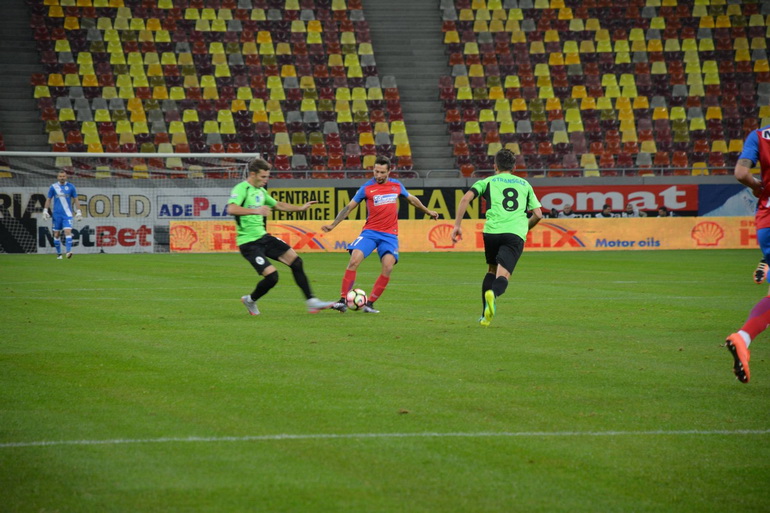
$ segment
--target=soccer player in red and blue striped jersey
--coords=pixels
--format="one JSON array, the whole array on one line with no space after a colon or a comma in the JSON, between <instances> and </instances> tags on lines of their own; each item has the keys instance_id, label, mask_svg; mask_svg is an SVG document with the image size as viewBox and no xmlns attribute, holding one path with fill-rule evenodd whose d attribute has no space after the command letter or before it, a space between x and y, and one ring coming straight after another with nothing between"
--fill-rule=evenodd
<instances>
[{"instance_id":1,"label":"soccer player in red and blue striped jersey","mask_svg":"<svg viewBox=\"0 0 770 513\"><path fill-rule=\"evenodd\" d=\"M382 295L389 281L393 268L398 261L398 216L399 198L403 197L412 205L434 219L438 219L439 215L436 211L429 210L418 198L408 192L402 183L389 177L391 166L390 160L383 156L377 156L373 171L373 178L362 185L349 203L337 215L332 224L322 226L323 232L330 232L352 212L364 200L367 208L367 220L360 235L347 248L350 253L350 257L341 285L341 299L331 307L343 313L347 310L346 299L347 292L353 288L358 268L362 261L376 249L381 261L381 273L373 285L366 304L361 310L366 313L380 313L372 305Z\"/></svg>"},{"instance_id":2,"label":"soccer player in red and blue striped jersey","mask_svg":"<svg viewBox=\"0 0 770 513\"><path fill-rule=\"evenodd\" d=\"M757 240L766 262L770 257L770 125L749 133L734 171L734 176L741 183L750 188L759 201L755 215L755 225L757 233ZM750 357L749 344L770 325L770 292L753 307L746 321L739 331L728 336L726 340L726 346L734 358L734 372L739 381L747 384L750 379L749 361ZM755 177L751 170L757 162L760 166L760 178ZM754 278L759 284L763 280Z\"/></svg>"}]
</instances>

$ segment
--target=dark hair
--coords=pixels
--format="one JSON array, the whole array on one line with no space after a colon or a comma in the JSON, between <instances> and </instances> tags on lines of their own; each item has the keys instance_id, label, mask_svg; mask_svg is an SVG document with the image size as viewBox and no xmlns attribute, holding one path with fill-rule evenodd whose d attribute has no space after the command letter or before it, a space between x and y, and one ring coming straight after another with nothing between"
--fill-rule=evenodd
<instances>
[{"instance_id":1,"label":"dark hair","mask_svg":"<svg viewBox=\"0 0 770 513\"><path fill-rule=\"evenodd\" d=\"M257 173L264 170L270 170L271 168L270 164L265 160L260 158L256 158L250 162L248 166L249 172L253 172Z\"/></svg>"},{"instance_id":2,"label":"dark hair","mask_svg":"<svg viewBox=\"0 0 770 513\"><path fill-rule=\"evenodd\" d=\"M515 161L516 157L512 151L504 148L498 151L495 157L495 165L499 171L512 171L515 165Z\"/></svg>"},{"instance_id":3,"label":"dark hair","mask_svg":"<svg viewBox=\"0 0 770 513\"><path fill-rule=\"evenodd\" d=\"M391 163L390 159L386 156L382 155L378 155L375 160L375 165L385 165L389 170L391 167Z\"/></svg>"}]
</instances>

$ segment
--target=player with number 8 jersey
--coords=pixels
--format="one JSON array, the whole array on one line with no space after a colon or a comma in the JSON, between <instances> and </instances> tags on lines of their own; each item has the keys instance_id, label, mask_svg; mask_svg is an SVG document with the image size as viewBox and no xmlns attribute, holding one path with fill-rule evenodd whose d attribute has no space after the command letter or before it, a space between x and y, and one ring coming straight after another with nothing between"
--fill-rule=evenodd
<instances>
[{"instance_id":1,"label":"player with number 8 jersey","mask_svg":"<svg viewBox=\"0 0 770 513\"><path fill-rule=\"evenodd\" d=\"M475 195L484 198L487 204L486 219L483 232L492 234L513 233L525 241L529 230L526 212L541 206L530 184L524 179L506 172L502 172L474 183L471 188Z\"/></svg>"},{"instance_id":2,"label":"player with number 8 jersey","mask_svg":"<svg viewBox=\"0 0 770 513\"><path fill-rule=\"evenodd\" d=\"M508 281L522 253L528 232L542 219L541 205L529 183L524 179L512 174L516 156L509 150L503 149L495 155L495 174L487 178L475 182L462 198L457 208L454 228L452 232L452 241L457 242L462 236L461 222L470 202L478 197L483 197L487 203L486 220L483 230L485 253L488 269L482 283L482 316L478 322L483 326L489 326L496 311L496 299L504 293L508 285ZM528 218L528 211L533 214Z\"/></svg>"}]
</instances>

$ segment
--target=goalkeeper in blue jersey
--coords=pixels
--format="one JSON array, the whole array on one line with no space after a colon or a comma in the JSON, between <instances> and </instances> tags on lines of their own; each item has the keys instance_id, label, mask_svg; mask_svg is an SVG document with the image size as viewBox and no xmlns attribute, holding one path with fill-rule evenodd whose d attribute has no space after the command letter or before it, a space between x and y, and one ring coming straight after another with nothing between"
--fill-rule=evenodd
<instances>
[{"instance_id":1,"label":"goalkeeper in blue jersey","mask_svg":"<svg viewBox=\"0 0 770 513\"><path fill-rule=\"evenodd\" d=\"M50 207L52 211L54 244L58 259L62 259L62 251L60 235L64 230L66 256L69 260L72 256L72 228L73 212L78 221L82 221L82 214L75 186L67 181L67 175L66 171L60 171L57 176L57 182L51 185L48 191L42 217L46 220L51 219Z\"/></svg>"},{"instance_id":2,"label":"goalkeeper in blue jersey","mask_svg":"<svg viewBox=\"0 0 770 513\"><path fill-rule=\"evenodd\" d=\"M487 208L483 234L486 261L488 269L482 283L482 298L483 314L479 321L482 326L489 326L496 311L496 299L505 292L510 277L523 251L528 232L543 218L541 205L529 183L524 179L512 174L515 162L515 156L510 150L502 149L495 156L495 174L474 183L461 199L457 208L455 222L451 237L455 243L462 237L461 222L470 202L480 196L486 199ZM528 211L533 214L528 218Z\"/></svg>"}]
</instances>

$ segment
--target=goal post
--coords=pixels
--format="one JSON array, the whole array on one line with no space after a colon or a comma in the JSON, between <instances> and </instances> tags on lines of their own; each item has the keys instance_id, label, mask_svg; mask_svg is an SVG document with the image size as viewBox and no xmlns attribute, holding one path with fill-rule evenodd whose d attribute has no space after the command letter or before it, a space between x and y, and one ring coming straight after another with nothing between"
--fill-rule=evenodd
<instances>
[{"instance_id":1,"label":"goal post","mask_svg":"<svg viewBox=\"0 0 770 513\"><path fill-rule=\"evenodd\" d=\"M234 184L246 177L248 163L259 154L100 153L16 152L0 152L0 253L54 253L52 222L43 219L42 212L50 186L55 183L59 172L66 171L70 182L75 186L83 215L82 221L73 221L73 250L77 253L136 253L165 252L169 250L168 229L170 220L185 217L203 220L223 218L230 191Z\"/></svg>"}]
</instances>

